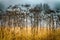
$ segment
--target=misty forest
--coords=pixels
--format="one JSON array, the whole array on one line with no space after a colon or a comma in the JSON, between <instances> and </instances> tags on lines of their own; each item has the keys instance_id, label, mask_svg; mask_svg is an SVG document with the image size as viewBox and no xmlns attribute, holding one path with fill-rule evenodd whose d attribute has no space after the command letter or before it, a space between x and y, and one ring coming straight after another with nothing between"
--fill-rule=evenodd
<instances>
[{"instance_id":1,"label":"misty forest","mask_svg":"<svg viewBox=\"0 0 60 40\"><path fill-rule=\"evenodd\" d=\"M10 5L6 8L4 10L4 6L1 2L0 4L0 40L60 40L60 6L58 5L53 8L53 9L49 6L50 5L46 3L42 4L42 3L34 5L28 4L22 4Z\"/></svg>"}]
</instances>

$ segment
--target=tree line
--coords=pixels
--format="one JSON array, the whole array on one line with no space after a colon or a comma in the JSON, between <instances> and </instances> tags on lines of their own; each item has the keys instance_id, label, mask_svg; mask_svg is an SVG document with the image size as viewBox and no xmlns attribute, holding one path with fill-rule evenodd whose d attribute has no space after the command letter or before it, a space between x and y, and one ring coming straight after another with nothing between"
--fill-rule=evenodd
<instances>
[{"instance_id":1,"label":"tree line","mask_svg":"<svg viewBox=\"0 0 60 40\"><path fill-rule=\"evenodd\" d=\"M46 27L50 29L51 28L53 28L54 29L59 27L60 25L60 10L57 8L55 8L55 10L50 8L50 6L49 5L45 3L46 4L37 4L37 5L33 7L32 8L30 4L20 5L21 6L20 8L19 5L13 5L15 6L10 5L6 10L7 11L2 12L2 10L0 10L0 26L4 26L3 27L7 26L11 27L9 26L15 26L13 27L17 26L23 28L24 27L28 28L26 27L31 26L32 28L36 27L38 31L38 27L42 28L40 27ZM23 10L23 9L21 7L23 7L27 9Z\"/></svg>"}]
</instances>

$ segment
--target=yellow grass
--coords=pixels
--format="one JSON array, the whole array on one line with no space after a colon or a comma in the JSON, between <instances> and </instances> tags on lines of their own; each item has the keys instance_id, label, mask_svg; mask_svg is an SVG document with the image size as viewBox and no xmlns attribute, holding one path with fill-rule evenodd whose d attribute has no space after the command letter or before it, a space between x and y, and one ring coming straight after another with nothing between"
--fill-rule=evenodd
<instances>
[{"instance_id":1,"label":"yellow grass","mask_svg":"<svg viewBox=\"0 0 60 40\"><path fill-rule=\"evenodd\" d=\"M38 28L38 31L37 31L37 28L34 29L34 28L32 29L31 27L29 27L27 29L25 27L22 29L20 27L16 27L14 28L14 27L6 27L4 28L4 27L0 27L0 40L60 40L60 29L57 29L54 31L48 30L47 28L41 28L42 29ZM35 31L34 31L35 30Z\"/></svg>"}]
</instances>

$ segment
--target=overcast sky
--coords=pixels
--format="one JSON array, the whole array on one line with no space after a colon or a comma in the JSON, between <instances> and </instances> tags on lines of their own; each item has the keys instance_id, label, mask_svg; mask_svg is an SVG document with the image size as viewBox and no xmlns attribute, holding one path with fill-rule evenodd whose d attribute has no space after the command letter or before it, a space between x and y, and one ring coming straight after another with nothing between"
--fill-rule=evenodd
<instances>
[{"instance_id":1,"label":"overcast sky","mask_svg":"<svg viewBox=\"0 0 60 40\"><path fill-rule=\"evenodd\" d=\"M60 0L0 0L2 2L9 3L10 4L15 3L13 4L24 3L28 3L32 4L43 3L51 3L60 2Z\"/></svg>"},{"instance_id":2,"label":"overcast sky","mask_svg":"<svg viewBox=\"0 0 60 40\"><path fill-rule=\"evenodd\" d=\"M6 6L17 4L36 4L43 3L47 3L51 6L53 7L53 6L56 2L60 2L60 0L0 0L0 2L4 3L5 7Z\"/></svg>"}]
</instances>

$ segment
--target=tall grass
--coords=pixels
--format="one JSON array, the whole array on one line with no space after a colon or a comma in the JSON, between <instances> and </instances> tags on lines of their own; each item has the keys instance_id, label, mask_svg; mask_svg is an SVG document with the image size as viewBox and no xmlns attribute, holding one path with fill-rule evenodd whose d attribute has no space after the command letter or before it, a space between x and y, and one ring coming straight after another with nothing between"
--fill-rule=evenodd
<instances>
[{"instance_id":1,"label":"tall grass","mask_svg":"<svg viewBox=\"0 0 60 40\"><path fill-rule=\"evenodd\" d=\"M60 29L56 29L54 32L50 30L49 30L46 28L40 28L42 29L38 28L38 34L36 28L33 30L35 30L34 32L30 26L29 28L28 26L27 31L25 27L21 29L20 27L0 27L0 40L60 40Z\"/></svg>"}]
</instances>

